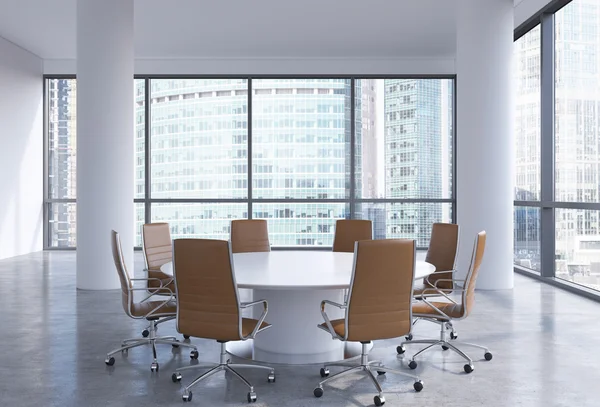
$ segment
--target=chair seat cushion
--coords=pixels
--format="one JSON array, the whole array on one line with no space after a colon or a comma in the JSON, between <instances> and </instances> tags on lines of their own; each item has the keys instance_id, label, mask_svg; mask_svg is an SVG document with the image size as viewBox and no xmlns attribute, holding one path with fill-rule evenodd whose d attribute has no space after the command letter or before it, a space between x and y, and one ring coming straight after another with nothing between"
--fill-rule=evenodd
<instances>
[{"instance_id":1,"label":"chair seat cushion","mask_svg":"<svg viewBox=\"0 0 600 407\"><path fill-rule=\"evenodd\" d=\"M413 304L412 309L413 316L430 318L443 319L448 319L443 316L435 309L426 303L422 301L418 301ZM462 304L456 304L449 302L429 302L434 306L447 315L451 318L461 318L463 314Z\"/></svg>"},{"instance_id":2,"label":"chair seat cushion","mask_svg":"<svg viewBox=\"0 0 600 407\"><path fill-rule=\"evenodd\" d=\"M250 335L258 323L258 320L249 318L242 318L242 336L246 337L246 336ZM264 329L271 325L263 321L258 331L259 332Z\"/></svg>"},{"instance_id":3,"label":"chair seat cushion","mask_svg":"<svg viewBox=\"0 0 600 407\"><path fill-rule=\"evenodd\" d=\"M343 338L345 335L345 319L335 319L337 320L332 320L330 321L333 328L336 334ZM326 323L319 324L319 328L323 329L328 332L330 332L328 327Z\"/></svg>"},{"instance_id":4,"label":"chair seat cushion","mask_svg":"<svg viewBox=\"0 0 600 407\"><path fill-rule=\"evenodd\" d=\"M165 301L145 301L147 302L134 303L131 310L134 317L143 317L154 309L158 308L150 317L159 317L172 316L176 315L177 306L175 301L171 301L161 306Z\"/></svg>"}]
</instances>

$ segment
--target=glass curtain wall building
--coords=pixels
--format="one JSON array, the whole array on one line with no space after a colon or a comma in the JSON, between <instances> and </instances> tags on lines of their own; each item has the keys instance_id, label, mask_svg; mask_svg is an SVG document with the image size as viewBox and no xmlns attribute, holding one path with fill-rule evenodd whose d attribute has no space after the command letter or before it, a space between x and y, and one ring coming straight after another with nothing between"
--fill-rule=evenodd
<instances>
[{"instance_id":1,"label":"glass curtain wall building","mask_svg":"<svg viewBox=\"0 0 600 407\"><path fill-rule=\"evenodd\" d=\"M336 220L348 218L372 219L376 238L415 238L419 247L428 247L431 223L452 220L453 195L451 188L453 134L453 79L262 78L258 79L236 78L146 78L135 80L135 194L137 244L141 246L140 227L145 222L169 222L173 237L202 237L228 239L231 219L268 219L271 243L275 246L305 246L328 247L332 245ZM47 128L49 156L62 166L49 159L47 168L49 184L55 183L70 193L47 195L47 247L76 247L75 226L75 123L76 79L51 79L47 81L50 96L54 87L61 86L68 95L48 104L48 122L70 129L63 131L53 125Z\"/></svg>"}]
</instances>

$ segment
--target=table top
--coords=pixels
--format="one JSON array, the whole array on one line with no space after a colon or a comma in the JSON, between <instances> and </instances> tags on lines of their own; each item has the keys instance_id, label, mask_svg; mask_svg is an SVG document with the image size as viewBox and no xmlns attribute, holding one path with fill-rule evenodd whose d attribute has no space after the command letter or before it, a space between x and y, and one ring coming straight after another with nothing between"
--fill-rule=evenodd
<instances>
[{"instance_id":1,"label":"table top","mask_svg":"<svg viewBox=\"0 0 600 407\"><path fill-rule=\"evenodd\" d=\"M342 289L349 288L352 272L354 254L325 251L297 251L289 250L254 253L243 253L233 254L234 270L238 288L294 290L305 289ZM417 260L415 266L415 279L420 279L434 272L436 267L422 260ZM172 263L168 262L160 268L164 273L172 275Z\"/></svg>"}]
</instances>

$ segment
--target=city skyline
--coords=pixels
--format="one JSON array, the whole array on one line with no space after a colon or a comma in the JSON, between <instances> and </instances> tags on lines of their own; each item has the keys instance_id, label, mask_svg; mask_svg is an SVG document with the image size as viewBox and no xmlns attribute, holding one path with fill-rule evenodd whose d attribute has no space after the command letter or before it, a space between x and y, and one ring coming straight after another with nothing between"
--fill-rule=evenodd
<instances>
[{"instance_id":1,"label":"city skyline","mask_svg":"<svg viewBox=\"0 0 600 407\"><path fill-rule=\"evenodd\" d=\"M450 221L451 203L405 204L358 203L350 214L350 88L352 81L345 79L310 79L254 79L252 85L253 119L252 158L252 199L322 200L318 202L268 203L256 201L252 207L252 218L269 218L272 243L281 246L304 245L327 246L332 245L335 220L352 217L373 219L375 236L416 238L421 246L428 244L431 222ZM151 221L169 221L174 237L202 235L227 238L229 220L248 217L248 174L247 162L248 146L248 87L245 79L152 79L150 93L151 199L241 199L241 203L152 203ZM357 198L395 198L381 193L385 182L379 175L385 172L382 150L384 139L381 122L383 95L377 93L386 80L355 80L355 193ZM145 198L145 80L135 80L135 199ZM442 108L452 112L452 97L440 90L452 88L453 80L407 79L411 83L440 82L424 117L433 117L434 127L447 129L433 132L433 138L452 137L450 123L441 124ZM68 204L68 215L49 220L61 231L53 243L66 241L68 245L74 245L74 204ZM68 163L75 160L72 148L75 138L73 129L68 136L61 136L62 144L71 144L71 149L58 149L53 157L64 166L59 170L73 178L74 173ZM447 177L452 171L450 154L433 159L441 176ZM137 230L145 220L144 203L136 203ZM68 98L57 98L68 111L67 105L75 105L75 96L72 88ZM75 80L52 80L66 89ZM438 139L435 145L448 148L452 143ZM452 198L436 193L424 197ZM387 228L393 220L400 225L395 229ZM421 133L415 131L410 135L418 139ZM329 199L346 201L328 203ZM454 116L445 114L446 121ZM449 185L443 188L449 194Z\"/></svg>"}]
</instances>

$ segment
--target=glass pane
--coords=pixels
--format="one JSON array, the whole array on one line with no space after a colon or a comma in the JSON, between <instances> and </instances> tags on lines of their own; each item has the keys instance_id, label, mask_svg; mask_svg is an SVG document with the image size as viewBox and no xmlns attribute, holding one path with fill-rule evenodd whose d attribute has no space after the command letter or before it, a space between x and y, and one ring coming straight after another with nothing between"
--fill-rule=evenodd
<instances>
[{"instance_id":1,"label":"glass pane","mask_svg":"<svg viewBox=\"0 0 600 407\"><path fill-rule=\"evenodd\" d=\"M370 219L373 223L374 239L389 239L400 238L415 239L419 248L428 248L430 239L432 224L438 222L450 223L452 219L452 205L449 203L357 203L355 209L354 217L357 219Z\"/></svg>"},{"instance_id":2,"label":"glass pane","mask_svg":"<svg viewBox=\"0 0 600 407\"><path fill-rule=\"evenodd\" d=\"M145 222L145 203L135 203L135 218L134 243L135 247L142 247L142 226Z\"/></svg>"},{"instance_id":3,"label":"glass pane","mask_svg":"<svg viewBox=\"0 0 600 407\"><path fill-rule=\"evenodd\" d=\"M600 241L599 218L600 211L572 209L556 209L555 216L556 221L555 262L555 277L565 279L600 291Z\"/></svg>"},{"instance_id":4,"label":"glass pane","mask_svg":"<svg viewBox=\"0 0 600 407\"><path fill-rule=\"evenodd\" d=\"M244 203L154 203L151 206L151 222L168 222L170 225L172 238L204 238L229 240L230 226L231 219L246 219L248 214L248 205Z\"/></svg>"},{"instance_id":5,"label":"glass pane","mask_svg":"<svg viewBox=\"0 0 600 407\"><path fill-rule=\"evenodd\" d=\"M247 143L248 138L247 79L161 79L151 81L151 198L192 198L209 199L246 198L248 194Z\"/></svg>"},{"instance_id":6,"label":"glass pane","mask_svg":"<svg viewBox=\"0 0 600 407\"><path fill-rule=\"evenodd\" d=\"M539 272L541 264L540 251L540 209L532 207L514 206L514 264L534 270Z\"/></svg>"},{"instance_id":7,"label":"glass pane","mask_svg":"<svg viewBox=\"0 0 600 407\"><path fill-rule=\"evenodd\" d=\"M136 79L134 88L135 110L135 165L134 163L135 173L134 179L135 181L135 187L134 198L145 198L145 80L140 79Z\"/></svg>"},{"instance_id":8,"label":"glass pane","mask_svg":"<svg viewBox=\"0 0 600 407\"><path fill-rule=\"evenodd\" d=\"M349 217L349 205L344 203L254 203L253 208L253 219L267 219L268 223L270 242L272 246L319 246L332 247L336 220Z\"/></svg>"},{"instance_id":9,"label":"glass pane","mask_svg":"<svg viewBox=\"0 0 600 407\"><path fill-rule=\"evenodd\" d=\"M48 198L55 199L76 199L76 156L75 152L76 142L76 81L72 79L47 79L48 99L47 103L48 131Z\"/></svg>"},{"instance_id":10,"label":"glass pane","mask_svg":"<svg viewBox=\"0 0 600 407\"><path fill-rule=\"evenodd\" d=\"M65 248L76 247L76 203L48 203L48 243L49 247Z\"/></svg>"},{"instance_id":11,"label":"glass pane","mask_svg":"<svg viewBox=\"0 0 600 407\"><path fill-rule=\"evenodd\" d=\"M600 45L600 38L598 34L598 25L600 21L600 10L596 1L573 1L558 11L555 16L555 156L556 163L555 180L555 200L560 201L583 202L600 202L599 189L600 181L598 174L600 163L599 137L600 133L600 84L598 80Z\"/></svg>"},{"instance_id":12,"label":"glass pane","mask_svg":"<svg viewBox=\"0 0 600 407\"><path fill-rule=\"evenodd\" d=\"M350 103L350 79L264 79L253 81L253 109L252 113L253 137L253 162L252 197L260 199L276 198L309 199L343 199L349 197Z\"/></svg>"},{"instance_id":13,"label":"glass pane","mask_svg":"<svg viewBox=\"0 0 600 407\"><path fill-rule=\"evenodd\" d=\"M538 25L514 43L514 81L516 88L515 141L515 200L540 200L540 161L541 146L540 142L541 126L540 84L541 70L540 60L541 56L540 25Z\"/></svg>"},{"instance_id":14,"label":"glass pane","mask_svg":"<svg viewBox=\"0 0 600 407\"><path fill-rule=\"evenodd\" d=\"M355 151L355 167L356 197L361 198L416 198L447 199L452 198L453 148L453 120L454 80L447 79L357 79L355 92L357 111L355 117L356 138Z\"/></svg>"}]
</instances>

